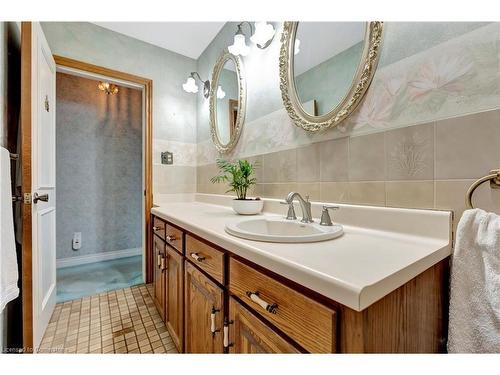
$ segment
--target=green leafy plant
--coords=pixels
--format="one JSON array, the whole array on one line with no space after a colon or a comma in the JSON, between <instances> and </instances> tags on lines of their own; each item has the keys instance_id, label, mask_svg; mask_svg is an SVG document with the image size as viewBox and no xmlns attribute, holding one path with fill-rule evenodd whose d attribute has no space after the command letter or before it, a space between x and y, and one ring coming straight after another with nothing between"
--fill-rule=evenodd
<instances>
[{"instance_id":1,"label":"green leafy plant","mask_svg":"<svg viewBox=\"0 0 500 375\"><path fill-rule=\"evenodd\" d=\"M232 163L223 159L217 159L217 165L220 170L220 174L210 179L212 183L220 183L227 182L230 188L227 192L234 192L236 195L238 200L246 200L247 191L252 186L256 184L257 180L253 175L257 166L256 163L251 163L243 159Z\"/></svg>"}]
</instances>

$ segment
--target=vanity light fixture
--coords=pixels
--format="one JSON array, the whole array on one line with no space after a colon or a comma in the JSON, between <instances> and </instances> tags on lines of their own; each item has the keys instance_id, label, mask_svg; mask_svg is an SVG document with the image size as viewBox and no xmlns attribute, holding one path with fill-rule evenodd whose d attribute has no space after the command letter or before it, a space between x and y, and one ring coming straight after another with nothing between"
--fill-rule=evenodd
<instances>
[{"instance_id":1,"label":"vanity light fixture","mask_svg":"<svg viewBox=\"0 0 500 375\"><path fill-rule=\"evenodd\" d=\"M117 86L108 82L99 81L98 85L98 89L105 92L108 96L109 95L117 94L119 90Z\"/></svg>"},{"instance_id":2,"label":"vanity light fixture","mask_svg":"<svg viewBox=\"0 0 500 375\"><path fill-rule=\"evenodd\" d=\"M260 49L264 49L268 47L272 41L275 34L275 30L273 26L265 21L255 23L255 33L253 27L251 23L247 21L243 21L237 25L237 30L234 36L234 40L233 45L229 46L228 50L231 54L236 55L246 56L250 51L250 47L246 45L246 39L245 35L242 30L242 27L245 23L249 26L251 34L250 40Z\"/></svg>"},{"instance_id":3,"label":"vanity light fixture","mask_svg":"<svg viewBox=\"0 0 500 375\"><path fill-rule=\"evenodd\" d=\"M200 75L196 72L191 72L185 83L182 86L184 90L185 91L189 93L197 93L198 91L198 87L196 84L196 78L201 82L203 83L203 94L205 98L208 98L210 93L210 81L208 80L205 81L201 79Z\"/></svg>"},{"instance_id":4,"label":"vanity light fixture","mask_svg":"<svg viewBox=\"0 0 500 375\"><path fill-rule=\"evenodd\" d=\"M219 99L223 99L226 95L226 94L223 90L221 86L219 84L217 91L217 98Z\"/></svg>"},{"instance_id":5,"label":"vanity light fixture","mask_svg":"<svg viewBox=\"0 0 500 375\"><path fill-rule=\"evenodd\" d=\"M294 44L294 55L297 55L300 51L300 40L296 38Z\"/></svg>"}]
</instances>

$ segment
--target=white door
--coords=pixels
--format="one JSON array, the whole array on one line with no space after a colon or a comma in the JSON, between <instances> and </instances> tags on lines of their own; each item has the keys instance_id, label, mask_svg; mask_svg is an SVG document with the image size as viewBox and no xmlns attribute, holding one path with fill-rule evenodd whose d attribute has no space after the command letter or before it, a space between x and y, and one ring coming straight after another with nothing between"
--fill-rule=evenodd
<instances>
[{"instance_id":1,"label":"white door","mask_svg":"<svg viewBox=\"0 0 500 375\"><path fill-rule=\"evenodd\" d=\"M38 348L55 306L56 296L56 200L55 137L55 100L56 66L47 42L39 23L33 22L32 27L32 147L32 242L33 322L33 341L35 352ZM36 200L38 194L43 200Z\"/></svg>"}]
</instances>

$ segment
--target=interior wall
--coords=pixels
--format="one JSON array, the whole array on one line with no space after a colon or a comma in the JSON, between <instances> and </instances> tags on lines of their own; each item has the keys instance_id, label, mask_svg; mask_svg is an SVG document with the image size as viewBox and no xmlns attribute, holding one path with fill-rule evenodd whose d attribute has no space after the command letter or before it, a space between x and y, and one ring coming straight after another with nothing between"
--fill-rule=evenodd
<instances>
[{"instance_id":1,"label":"interior wall","mask_svg":"<svg viewBox=\"0 0 500 375\"><path fill-rule=\"evenodd\" d=\"M208 101L198 95L198 165L197 192L224 193L226 187L209 183L209 178L216 174L215 160L219 157L232 158L248 158L259 162L258 184L253 194L267 197L284 198L287 192L295 190L310 195L313 200L405 207L452 209L460 216L465 206L465 192L472 182L500 165L497 141L500 137L500 52L500 23L440 23L418 22L406 23L386 22L379 65L367 95L354 114L337 128L314 134L309 133L293 125L283 107L279 85L279 59L281 23L274 23L278 33L268 49L260 50L253 46L249 55L242 58L247 82L247 107L246 122L239 142L234 151L227 155L219 155L210 138L208 115ZM237 25L228 22L198 59L198 70L202 76L208 76L218 56L232 41ZM500 209L499 199L484 184L476 195L476 204L487 209Z\"/></svg>"},{"instance_id":2,"label":"interior wall","mask_svg":"<svg viewBox=\"0 0 500 375\"><path fill-rule=\"evenodd\" d=\"M142 148L142 91L120 86L117 94L109 95L98 89L98 81L62 73L57 73L56 84L56 162L57 206L56 224L57 232L57 259L122 250L142 248L142 217L136 213L142 212L142 173L143 169ZM72 249L73 232L82 232L82 248L77 251Z\"/></svg>"},{"instance_id":3,"label":"interior wall","mask_svg":"<svg viewBox=\"0 0 500 375\"><path fill-rule=\"evenodd\" d=\"M54 54L137 75L153 80L153 195L175 193L193 193L196 189L196 96L182 91L182 85L191 71L196 71L196 61L184 56L86 22L43 22L42 27L51 49ZM174 165L162 165L160 155L164 151L174 152Z\"/></svg>"}]
</instances>

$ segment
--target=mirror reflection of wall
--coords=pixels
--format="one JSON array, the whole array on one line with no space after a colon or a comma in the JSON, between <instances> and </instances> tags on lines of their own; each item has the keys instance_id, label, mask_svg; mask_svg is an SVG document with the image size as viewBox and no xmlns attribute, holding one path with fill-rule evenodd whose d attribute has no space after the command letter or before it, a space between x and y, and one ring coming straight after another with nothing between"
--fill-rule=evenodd
<instances>
[{"instance_id":1,"label":"mirror reflection of wall","mask_svg":"<svg viewBox=\"0 0 500 375\"><path fill-rule=\"evenodd\" d=\"M229 143L234 132L234 127L236 122L238 106L238 79L233 60L230 59L225 62L224 66L219 75L217 94L217 132L221 143L225 145Z\"/></svg>"},{"instance_id":2,"label":"mirror reflection of wall","mask_svg":"<svg viewBox=\"0 0 500 375\"><path fill-rule=\"evenodd\" d=\"M333 110L342 100L349 91L363 54L366 22L299 22L296 35L294 54L294 75L297 94L306 112L312 115L324 115ZM314 109L305 104L311 101L315 101Z\"/></svg>"}]
</instances>

